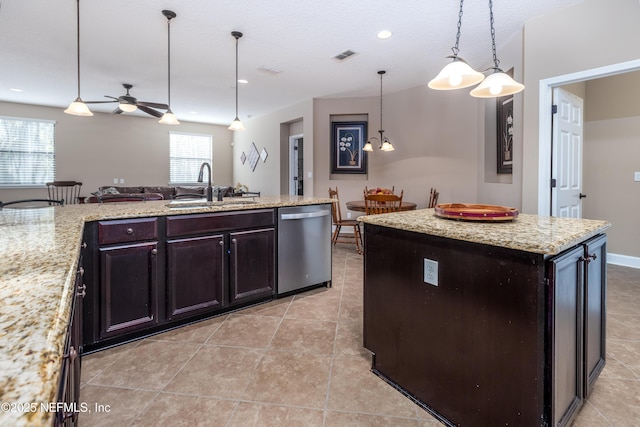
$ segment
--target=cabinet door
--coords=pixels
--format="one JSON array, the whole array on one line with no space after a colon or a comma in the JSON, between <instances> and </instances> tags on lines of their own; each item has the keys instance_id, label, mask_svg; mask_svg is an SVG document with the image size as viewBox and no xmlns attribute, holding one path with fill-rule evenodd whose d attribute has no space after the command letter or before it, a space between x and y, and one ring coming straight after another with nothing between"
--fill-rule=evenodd
<instances>
[{"instance_id":1,"label":"cabinet door","mask_svg":"<svg viewBox=\"0 0 640 427\"><path fill-rule=\"evenodd\" d=\"M104 338L142 329L157 324L157 269L156 265L157 243L153 242L100 248L100 337Z\"/></svg>"},{"instance_id":2,"label":"cabinet door","mask_svg":"<svg viewBox=\"0 0 640 427\"><path fill-rule=\"evenodd\" d=\"M230 300L232 304L260 298L260 297L273 295L275 287L275 232L273 228L267 229L230 233Z\"/></svg>"},{"instance_id":3,"label":"cabinet door","mask_svg":"<svg viewBox=\"0 0 640 427\"><path fill-rule=\"evenodd\" d=\"M223 299L224 267L225 255L223 234L203 237L167 241L167 312L170 319L185 317L209 311L221 307Z\"/></svg>"},{"instance_id":4,"label":"cabinet door","mask_svg":"<svg viewBox=\"0 0 640 427\"><path fill-rule=\"evenodd\" d=\"M551 371L551 393L553 426L564 426L569 424L574 415L583 403L583 305L584 267L583 257L584 251L583 246L579 246L549 261L549 280L551 301L551 339L553 344L550 356L552 362Z\"/></svg>"},{"instance_id":5,"label":"cabinet door","mask_svg":"<svg viewBox=\"0 0 640 427\"><path fill-rule=\"evenodd\" d=\"M584 362L585 366L584 379L584 396L586 397L590 394L592 387L605 365L606 311L606 236L600 236L586 242L585 247L586 270L584 328Z\"/></svg>"}]
</instances>

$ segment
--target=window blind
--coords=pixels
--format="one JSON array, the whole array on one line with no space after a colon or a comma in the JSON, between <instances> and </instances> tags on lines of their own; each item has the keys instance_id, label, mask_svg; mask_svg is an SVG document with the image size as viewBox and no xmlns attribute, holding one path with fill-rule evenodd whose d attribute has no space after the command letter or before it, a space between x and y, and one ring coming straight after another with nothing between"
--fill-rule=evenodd
<instances>
[{"instance_id":1,"label":"window blind","mask_svg":"<svg viewBox=\"0 0 640 427\"><path fill-rule=\"evenodd\" d=\"M55 180L55 142L54 121L7 117L0 116L0 186L26 186L43 185L47 182Z\"/></svg>"},{"instance_id":2,"label":"window blind","mask_svg":"<svg viewBox=\"0 0 640 427\"><path fill-rule=\"evenodd\" d=\"M203 162L208 162L212 166L212 135L181 133L170 132L170 184L193 183L197 182L200 167Z\"/></svg>"}]
</instances>

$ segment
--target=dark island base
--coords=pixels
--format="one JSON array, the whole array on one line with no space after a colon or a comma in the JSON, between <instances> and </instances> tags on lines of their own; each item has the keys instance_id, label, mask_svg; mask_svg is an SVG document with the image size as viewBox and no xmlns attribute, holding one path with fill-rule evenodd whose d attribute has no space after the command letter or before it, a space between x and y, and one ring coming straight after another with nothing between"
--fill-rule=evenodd
<instances>
[{"instance_id":1,"label":"dark island base","mask_svg":"<svg viewBox=\"0 0 640 427\"><path fill-rule=\"evenodd\" d=\"M556 335L555 319L581 318L583 300L582 249L580 244L570 251L570 262L561 266L571 283L564 279L556 288L549 270L555 268L551 258L543 255L365 224L364 314L363 346L373 353L372 371L444 423L451 426L524 426L537 427L568 424L582 403L582 321L566 326L571 335ZM438 287L424 282L424 259L438 261ZM593 365L603 366L604 344L600 339L590 339L595 346ZM604 314L602 298L591 300L596 307L592 324L597 324ZM605 281L592 280L593 287L603 290ZM600 369L593 369L590 384L594 382ZM601 337L605 329L598 327L592 332ZM602 250L597 260L603 263L607 252ZM560 297L563 289L569 290L568 298Z\"/></svg>"}]
</instances>

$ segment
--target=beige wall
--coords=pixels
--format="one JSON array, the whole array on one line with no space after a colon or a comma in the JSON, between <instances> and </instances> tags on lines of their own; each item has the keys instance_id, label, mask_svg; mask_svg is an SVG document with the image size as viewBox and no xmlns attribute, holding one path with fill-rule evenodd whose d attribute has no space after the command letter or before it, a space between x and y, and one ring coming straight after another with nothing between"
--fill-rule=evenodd
<instances>
[{"instance_id":1,"label":"beige wall","mask_svg":"<svg viewBox=\"0 0 640 427\"><path fill-rule=\"evenodd\" d=\"M259 191L263 195L277 195L285 192L282 183L288 173L288 159L286 155L288 148L289 136L294 133L302 133L304 137L304 168L306 176L310 171L314 175L313 128L313 101L309 100L282 110L259 117L253 118L245 122L246 131L235 132L234 136L233 157L231 162L233 166L233 183L241 183L248 186L250 191ZM264 147L268 154L266 162L259 160L253 172L247 160L243 165L240 159L242 151L248 156L253 142L259 153ZM305 176L304 187L304 196L313 196L313 179ZM298 124L291 125L302 121L302 125Z\"/></svg>"},{"instance_id":2,"label":"beige wall","mask_svg":"<svg viewBox=\"0 0 640 427\"><path fill-rule=\"evenodd\" d=\"M330 175L330 166L331 116L342 115L368 115L368 136L376 136L380 125L380 97L340 99L316 99L314 111L315 166L316 170L315 189L317 195L328 195L329 187L338 187L342 203L349 200L361 199L364 187L395 187L396 191L403 190L405 200L417 202L420 209L427 206L430 188L435 186L440 192L440 202L476 202L477 198L478 114L478 101L463 92L442 92L430 90L425 86L383 96L383 122L385 133L392 141L396 150L392 152L383 152L377 149L368 154L368 175Z\"/></svg>"},{"instance_id":3,"label":"beige wall","mask_svg":"<svg viewBox=\"0 0 640 427\"><path fill-rule=\"evenodd\" d=\"M634 171L640 171L640 145L638 138L640 130L640 73L637 72L593 80L586 83L584 144L583 161L584 165L583 192L589 196L583 200L583 217L588 218L604 218L614 225L608 232L608 252L635 257L640 257L640 226L638 226L638 212L640 212L640 182L633 182Z\"/></svg>"},{"instance_id":4,"label":"beige wall","mask_svg":"<svg viewBox=\"0 0 640 427\"><path fill-rule=\"evenodd\" d=\"M157 119L124 115L97 113L92 117L80 117L64 114L61 108L55 108L0 102L0 115L4 116L56 120L56 180L75 180L83 182L81 195L88 196L100 186L113 184L113 178L123 178L126 185L167 185L169 180L169 131L213 135L213 178L216 183L223 185L232 185L232 166L229 161L231 154L231 132L222 126L183 122L178 126L168 126L157 123ZM32 189L0 189L0 200L6 201L26 198L46 196L46 188Z\"/></svg>"},{"instance_id":5,"label":"beige wall","mask_svg":"<svg viewBox=\"0 0 640 427\"><path fill-rule=\"evenodd\" d=\"M559 10L551 14L527 21L525 26L524 47L524 75L527 94L524 98L523 151L523 179L522 192L524 212L538 213L538 203L539 138L547 138L547 135L539 135L539 84L540 80L633 60L640 58L640 25L640 6L637 0L586 0L579 5Z\"/></svg>"}]
</instances>

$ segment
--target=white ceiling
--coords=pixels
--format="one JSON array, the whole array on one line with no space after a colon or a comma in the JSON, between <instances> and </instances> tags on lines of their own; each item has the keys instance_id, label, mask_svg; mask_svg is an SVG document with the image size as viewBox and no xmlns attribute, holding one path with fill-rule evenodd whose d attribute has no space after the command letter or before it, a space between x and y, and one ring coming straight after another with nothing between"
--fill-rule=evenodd
<instances>
[{"instance_id":1,"label":"white ceiling","mask_svg":"<svg viewBox=\"0 0 640 427\"><path fill-rule=\"evenodd\" d=\"M245 0L223 1L201 0L80 0L81 95L84 100L107 100L104 95L119 96L125 93L121 83L134 84L131 94L141 101L167 103L167 22L161 11L166 8L178 14L171 22L171 108L180 120L228 125L235 115L235 40L230 34L234 29L245 33L239 41L239 77L250 81L239 86L239 116L243 120L314 98L365 96L377 96L381 87L377 70L387 70L382 83L385 94L425 84L447 63L455 38L459 2L455 0ZM65 108L76 96L76 0L0 0L0 100ZM488 3L484 0L467 0L464 7L460 55L478 69L489 66L491 58ZM554 9L579 3L583 0L496 0L493 5L498 48L520 29L526 20ZM332 57L347 49L358 53L341 63ZM96 104L90 106L93 111L111 112L116 104ZM392 30L393 36L386 40L376 39L376 33L383 29ZM259 66L282 70L276 75L259 71Z\"/></svg>"}]
</instances>

